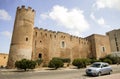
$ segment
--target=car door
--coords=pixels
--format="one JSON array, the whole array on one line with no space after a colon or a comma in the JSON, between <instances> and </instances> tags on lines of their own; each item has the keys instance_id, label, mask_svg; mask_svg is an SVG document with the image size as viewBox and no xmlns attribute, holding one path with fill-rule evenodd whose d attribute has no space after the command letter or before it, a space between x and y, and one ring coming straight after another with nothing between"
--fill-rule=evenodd
<instances>
[{"instance_id":1,"label":"car door","mask_svg":"<svg viewBox=\"0 0 120 79\"><path fill-rule=\"evenodd\" d=\"M104 65L106 72L105 74L108 74L111 70L109 65L107 64Z\"/></svg>"},{"instance_id":2,"label":"car door","mask_svg":"<svg viewBox=\"0 0 120 79\"><path fill-rule=\"evenodd\" d=\"M109 70L109 65L107 64L102 64L101 70L102 74L106 74L109 73L110 69Z\"/></svg>"},{"instance_id":3,"label":"car door","mask_svg":"<svg viewBox=\"0 0 120 79\"><path fill-rule=\"evenodd\" d=\"M101 74L106 74L107 72L107 70L105 64L102 64L101 67Z\"/></svg>"}]
</instances>

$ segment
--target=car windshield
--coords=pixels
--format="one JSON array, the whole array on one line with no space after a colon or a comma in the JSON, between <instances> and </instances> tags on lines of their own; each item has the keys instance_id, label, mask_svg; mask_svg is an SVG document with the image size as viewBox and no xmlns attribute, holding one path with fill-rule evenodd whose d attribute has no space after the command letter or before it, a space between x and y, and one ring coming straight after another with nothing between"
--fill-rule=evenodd
<instances>
[{"instance_id":1,"label":"car windshield","mask_svg":"<svg viewBox=\"0 0 120 79\"><path fill-rule=\"evenodd\" d=\"M92 64L91 67L101 68L100 67L101 64L96 63L94 63L96 64Z\"/></svg>"}]
</instances>

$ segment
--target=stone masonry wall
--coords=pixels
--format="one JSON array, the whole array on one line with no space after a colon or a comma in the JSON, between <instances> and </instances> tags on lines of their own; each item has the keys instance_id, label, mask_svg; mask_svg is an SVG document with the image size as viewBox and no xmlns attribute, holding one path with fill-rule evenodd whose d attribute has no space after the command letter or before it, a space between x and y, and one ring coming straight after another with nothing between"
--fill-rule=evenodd
<instances>
[{"instance_id":1,"label":"stone masonry wall","mask_svg":"<svg viewBox=\"0 0 120 79\"><path fill-rule=\"evenodd\" d=\"M51 31L44 29L40 28L42 29L34 28L33 43L33 55L32 53L33 57L31 58L36 59L38 59L39 58L39 54L42 54L42 59L46 62L50 61L53 57L68 58L70 58L72 60L76 58L87 58L90 52L90 49L89 45L90 47L88 40L74 36L71 35L66 33L60 32Z\"/></svg>"}]
</instances>

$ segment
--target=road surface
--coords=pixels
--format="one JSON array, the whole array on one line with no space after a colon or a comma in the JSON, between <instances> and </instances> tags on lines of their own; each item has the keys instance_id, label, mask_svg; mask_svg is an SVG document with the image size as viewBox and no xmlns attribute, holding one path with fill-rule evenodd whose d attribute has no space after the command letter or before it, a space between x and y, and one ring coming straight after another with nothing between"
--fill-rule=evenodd
<instances>
[{"instance_id":1,"label":"road surface","mask_svg":"<svg viewBox=\"0 0 120 79\"><path fill-rule=\"evenodd\" d=\"M118 79L114 77L118 77L120 79L120 66L113 66L113 74L111 75L106 75L98 77L89 77L85 75L85 69L68 69L54 70L41 70L33 71L25 72L11 71L2 71L1 69L0 74L0 79L108 79L106 78L111 79L109 78L113 79L111 78L116 79Z\"/></svg>"}]
</instances>

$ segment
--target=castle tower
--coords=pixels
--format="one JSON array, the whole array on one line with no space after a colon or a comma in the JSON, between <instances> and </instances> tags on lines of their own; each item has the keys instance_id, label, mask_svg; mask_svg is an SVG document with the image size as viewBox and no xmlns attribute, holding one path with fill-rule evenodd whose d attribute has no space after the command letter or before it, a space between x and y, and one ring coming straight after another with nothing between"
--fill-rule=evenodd
<instances>
[{"instance_id":1,"label":"castle tower","mask_svg":"<svg viewBox=\"0 0 120 79\"><path fill-rule=\"evenodd\" d=\"M33 32L34 20L35 12L31 7L25 8L25 6L20 7L22 8L18 7L17 8L16 15L14 25L13 33L10 47L9 56L7 67L10 68L14 68L15 66L15 62L18 60L20 60L24 58L29 59L31 59L32 52L32 48Z\"/></svg>"}]
</instances>

